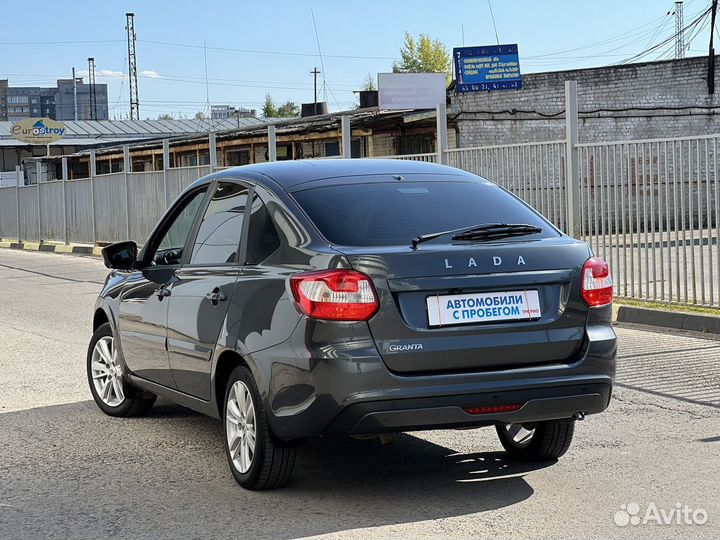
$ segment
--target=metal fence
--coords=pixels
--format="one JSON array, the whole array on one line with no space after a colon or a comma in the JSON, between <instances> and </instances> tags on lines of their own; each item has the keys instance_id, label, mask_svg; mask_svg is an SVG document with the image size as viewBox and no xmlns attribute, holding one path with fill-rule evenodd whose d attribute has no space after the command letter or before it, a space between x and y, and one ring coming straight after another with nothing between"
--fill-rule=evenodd
<instances>
[{"instance_id":1,"label":"metal fence","mask_svg":"<svg viewBox=\"0 0 720 540\"><path fill-rule=\"evenodd\" d=\"M570 140L446 150L443 154L429 153L387 157L432 162L440 161L485 177L513 192L541 212L559 228L587 240L595 252L612 264L616 296L652 301L720 307L720 186L718 176L718 135L654 140L571 144ZM59 180L25 186L0 187L0 237L34 241L51 241L96 244L132 239L142 244L169 203L190 183L213 170L210 165L149 172L121 172L65 181ZM577 173L568 174L568 147L577 155ZM580 201L577 207L571 203L571 194Z\"/></svg>"},{"instance_id":2,"label":"metal fence","mask_svg":"<svg viewBox=\"0 0 720 540\"><path fill-rule=\"evenodd\" d=\"M493 181L521 198L539 211L558 227L565 230L567 225L565 162L565 141L551 141L547 142L455 149L447 150L447 159L448 165L472 172Z\"/></svg>"},{"instance_id":3,"label":"metal fence","mask_svg":"<svg viewBox=\"0 0 720 540\"><path fill-rule=\"evenodd\" d=\"M658 302L720 307L720 184L718 178L718 148L720 135L667 139L578 144L579 236L589 243L597 255L607 260L613 272L616 296ZM513 192L543 214L562 230L568 231L566 141L552 141L537 143L457 149L447 151L447 164L484 176Z\"/></svg>"},{"instance_id":4,"label":"metal fence","mask_svg":"<svg viewBox=\"0 0 720 540\"><path fill-rule=\"evenodd\" d=\"M90 244L114 242L131 239L142 245L168 205L193 181L211 172L210 166L195 166L182 168L169 168L163 171L116 173L97 175L86 179L58 180L25 186L0 187L0 237L31 241L49 241L83 243Z\"/></svg>"},{"instance_id":5,"label":"metal fence","mask_svg":"<svg viewBox=\"0 0 720 540\"><path fill-rule=\"evenodd\" d=\"M578 145L580 157L580 181L582 237L590 243L596 253L607 260L613 269L616 295L623 297L663 302L712 306L720 306L720 236L718 166L718 139L720 135L682 138Z\"/></svg>"},{"instance_id":6,"label":"metal fence","mask_svg":"<svg viewBox=\"0 0 720 540\"><path fill-rule=\"evenodd\" d=\"M432 153L428 153L406 154L400 155L378 156L373 156L372 159L389 159L406 160L428 162L437 162L437 152Z\"/></svg>"}]
</instances>

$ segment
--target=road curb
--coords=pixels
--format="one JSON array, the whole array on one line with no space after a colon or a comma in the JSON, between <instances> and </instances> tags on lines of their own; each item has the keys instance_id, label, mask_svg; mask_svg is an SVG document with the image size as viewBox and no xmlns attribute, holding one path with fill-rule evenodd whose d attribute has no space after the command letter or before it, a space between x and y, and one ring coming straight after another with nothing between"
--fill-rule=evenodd
<instances>
[{"instance_id":1,"label":"road curb","mask_svg":"<svg viewBox=\"0 0 720 540\"><path fill-rule=\"evenodd\" d=\"M650 325L705 333L720 334L720 316L707 315L694 313L675 311L669 311L625 305L613 305L613 321Z\"/></svg>"},{"instance_id":2,"label":"road curb","mask_svg":"<svg viewBox=\"0 0 720 540\"><path fill-rule=\"evenodd\" d=\"M43 243L31 242L23 242L4 240L0 242L0 248L12 249L30 251L37 251L53 253L90 255L100 257L102 248L87 245Z\"/></svg>"}]
</instances>

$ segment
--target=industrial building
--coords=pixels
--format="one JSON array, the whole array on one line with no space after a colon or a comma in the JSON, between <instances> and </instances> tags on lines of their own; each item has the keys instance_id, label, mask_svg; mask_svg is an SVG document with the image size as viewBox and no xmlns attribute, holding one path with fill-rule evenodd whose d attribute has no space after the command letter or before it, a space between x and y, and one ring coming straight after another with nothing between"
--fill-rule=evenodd
<instances>
[{"instance_id":1,"label":"industrial building","mask_svg":"<svg viewBox=\"0 0 720 540\"><path fill-rule=\"evenodd\" d=\"M211 105L211 119L222 119L239 118L256 117L257 113L256 109L249 109L242 107L236 108L230 105Z\"/></svg>"},{"instance_id":2,"label":"industrial building","mask_svg":"<svg viewBox=\"0 0 720 540\"><path fill-rule=\"evenodd\" d=\"M243 118L228 120L197 120L193 119L169 120L67 121L63 122L67 131L63 139L48 146L29 145L14 138L10 133L14 122L0 120L0 177L3 172L12 173L29 158L49 155L56 156L76 153L84 149L99 148L143 141L150 139L172 138L199 134L217 130L237 129L238 123L245 128L256 126L262 127L266 125L266 120L254 118Z\"/></svg>"},{"instance_id":3,"label":"industrial building","mask_svg":"<svg viewBox=\"0 0 720 540\"><path fill-rule=\"evenodd\" d=\"M71 120L109 120L107 84L95 84L95 94L96 100L95 107L91 107L91 84L84 84L82 77L76 77L75 81L71 78L57 80L56 87L38 87L10 86L8 79L0 79L0 121L18 122L28 118L45 117L60 121Z\"/></svg>"},{"instance_id":4,"label":"industrial building","mask_svg":"<svg viewBox=\"0 0 720 540\"><path fill-rule=\"evenodd\" d=\"M216 133L217 166L228 167L268 161L268 126L272 124L276 130L276 159L282 160L337 157L341 152L341 117L348 116L351 127L351 157L375 157L429 153L435 152L436 122L436 111L387 111L376 107L301 118L285 119L269 119L241 118L242 126L238 129L235 125L238 120L213 121L216 129L209 129L209 121L205 121L205 133L172 138L160 136L141 141L132 141L129 145L130 168L132 172L145 172L162 170L165 166L163 158L163 139L169 139L168 166L173 168L200 167L210 165L210 152L207 132L212 131ZM124 171L124 142L110 144L96 150L96 175ZM61 154L53 155L49 158L39 156L35 159L24 160L23 166L29 171L28 182L34 182L35 160L42 162L43 182L62 178ZM73 154L65 153L68 165L68 179L87 178L90 174L89 168L90 158L88 150L92 147L86 147ZM448 133L448 145L455 148L455 132L451 129Z\"/></svg>"}]
</instances>

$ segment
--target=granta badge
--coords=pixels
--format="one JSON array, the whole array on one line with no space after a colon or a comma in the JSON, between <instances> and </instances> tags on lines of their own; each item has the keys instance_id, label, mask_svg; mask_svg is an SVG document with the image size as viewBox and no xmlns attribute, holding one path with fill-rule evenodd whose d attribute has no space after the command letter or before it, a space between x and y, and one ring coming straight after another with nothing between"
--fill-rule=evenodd
<instances>
[{"instance_id":1,"label":"granta badge","mask_svg":"<svg viewBox=\"0 0 720 540\"><path fill-rule=\"evenodd\" d=\"M402 352L423 350L423 345L418 343L412 344L393 344L388 346L388 351L393 352Z\"/></svg>"}]
</instances>

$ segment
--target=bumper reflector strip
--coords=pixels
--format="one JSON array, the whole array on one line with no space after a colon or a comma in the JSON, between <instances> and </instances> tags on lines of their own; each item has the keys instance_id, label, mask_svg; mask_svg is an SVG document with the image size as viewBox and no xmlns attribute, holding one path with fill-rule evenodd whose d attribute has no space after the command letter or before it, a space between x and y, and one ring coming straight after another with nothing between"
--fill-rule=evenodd
<instances>
[{"instance_id":1,"label":"bumper reflector strip","mask_svg":"<svg viewBox=\"0 0 720 540\"><path fill-rule=\"evenodd\" d=\"M498 405L477 407L465 408L464 411L469 414L484 414L499 413L516 411L520 409L524 404L508 404L506 405Z\"/></svg>"}]
</instances>

